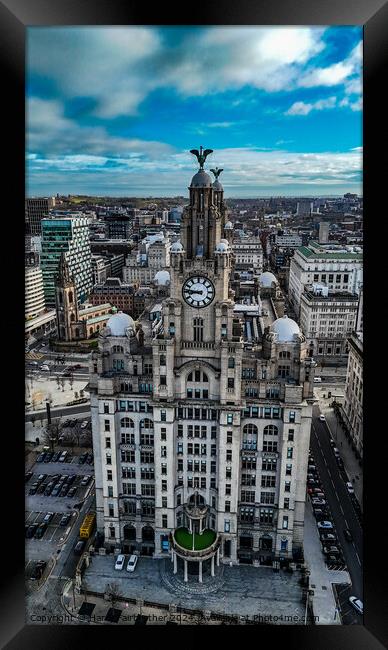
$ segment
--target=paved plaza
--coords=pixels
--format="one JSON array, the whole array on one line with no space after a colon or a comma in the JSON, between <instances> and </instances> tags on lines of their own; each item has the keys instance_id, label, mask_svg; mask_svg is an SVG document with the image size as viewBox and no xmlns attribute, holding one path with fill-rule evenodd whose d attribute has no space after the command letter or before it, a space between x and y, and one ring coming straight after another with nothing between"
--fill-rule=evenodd
<instances>
[{"instance_id":1,"label":"paved plaza","mask_svg":"<svg viewBox=\"0 0 388 650\"><path fill-rule=\"evenodd\" d=\"M108 583L116 582L123 597L168 605L173 603L178 606L215 612L220 614L241 615L260 622L258 616L265 617L273 616L272 622L279 624L304 624L305 616L305 607L302 601L302 589L299 583L300 575L299 570L290 575L284 571L274 572L272 568L242 565L230 567L225 565L218 567L214 580L209 576L204 576L204 582L200 586L197 576L189 575L189 582L185 583L174 575L170 559L154 559L140 556L135 572L131 575L125 571L115 571L114 566L114 555L100 556L95 555L84 573L82 587L91 592L104 594Z\"/></svg>"}]
</instances>

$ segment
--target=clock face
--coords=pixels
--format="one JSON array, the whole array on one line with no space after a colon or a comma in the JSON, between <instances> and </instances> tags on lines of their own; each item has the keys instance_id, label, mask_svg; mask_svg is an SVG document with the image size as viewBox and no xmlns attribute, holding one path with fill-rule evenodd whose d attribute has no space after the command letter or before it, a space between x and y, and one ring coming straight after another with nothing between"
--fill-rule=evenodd
<instances>
[{"instance_id":1,"label":"clock face","mask_svg":"<svg viewBox=\"0 0 388 650\"><path fill-rule=\"evenodd\" d=\"M182 290L183 296L186 302L191 306L198 308L202 308L208 306L213 301L215 294L214 285L209 279L203 276L197 275L198 276L193 276L187 279L184 284Z\"/></svg>"}]
</instances>

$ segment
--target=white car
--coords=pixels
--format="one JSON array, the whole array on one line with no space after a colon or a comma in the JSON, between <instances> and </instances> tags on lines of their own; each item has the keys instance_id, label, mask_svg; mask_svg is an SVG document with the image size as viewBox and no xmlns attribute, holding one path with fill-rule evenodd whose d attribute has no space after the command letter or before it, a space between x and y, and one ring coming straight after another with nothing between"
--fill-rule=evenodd
<instances>
[{"instance_id":1,"label":"white car","mask_svg":"<svg viewBox=\"0 0 388 650\"><path fill-rule=\"evenodd\" d=\"M348 491L349 494L354 494L354 490L353 486L351 482L346 482L346 487Z\"/></svg>"},{"instance_id":2,"label":"white car","mask_svg":"<svg viewBox=\"0 0 388 650\"><path fill-rule=\"evenodd\" d=\"M125 555L121 554L117 557L115 565L115 570L122 570L124 566L125 560Z\"/></svg>"},{"instance_id":3,"label":"white car","mask_svg":"<svg viewBox=\"0 0 388 650\"><path fill-rule=\"evenodd\" d=\"M40 369L40 370L45 371L50 371L50 367L47 364L43 364Z\"/></svg>"},{"instance_id":4,"label":"white car","mask_svg":"<svg viewBox=\"0 0 388 650\"><path fill-rule=\"evenodd\" d=\"M321 521L317 523L318 528L325 529L333 529L333 524L329 521Z\"/></svg>"},{"instance_id":5,"label":"white car","mask_svg":"<svg viewBox=\"0 0 388 650\"><path fill-rule=\"evenodd\" d=\"M321 506L322 505L326 505L326 503L325 499L321 498L311 498L313 499L311 501L313 505L317 505Z\"/></svg>"},{"instance_id":6,"label":"white car","mask_svg":"<svg viewBox=\"0 0 388 650\"><path fill-rule=\"evenodd\" d=\"M127 566L127 571L129 572L133 572L135 569L138 559L139 558L135 555L131 555L129 558Z\"/></svg>"},{"instance_id":7,"label":"white car","mask_svg":"<svg viewBox=\"0 0 388 650\"><path fill-rule=\"evenodd\" d=\"M86 420L82 422L81 425L81 429L85 429L88 425L88 420Z\"/></svg>"},{"instance_id":8,"label":"white car","mask_svg":"<svg viewBox=\"0 0 388 650\"><path fill-rule=\"evenodd\" d=\"M326 421L325 415L324 414L320 414L319 419L321 421Z\"/></svg>"},{"instance_id":9,"label":"white car","mask_svg":"<svg viewBox=\"0 0 388 650\"><path fill-rule=\"evenodd\" d=\"M355 596L350 596L349 599L350 604L355 608L358 613L363 614L363 604L361 600L356 598Z\"/></svg>"}]
</instances>

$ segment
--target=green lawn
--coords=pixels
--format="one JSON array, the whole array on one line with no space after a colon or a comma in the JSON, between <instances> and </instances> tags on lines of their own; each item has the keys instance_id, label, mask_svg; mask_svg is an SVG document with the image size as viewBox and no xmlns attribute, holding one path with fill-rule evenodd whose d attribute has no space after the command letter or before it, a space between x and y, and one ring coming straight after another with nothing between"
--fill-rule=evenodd
<instances>
[{"instance_id":1,"label":"green lawn","mask_svg":"<svg viewBox=\"0 0 388 650\"><path fill-rule=\"evenodd\" d=\"M201 535L197 534L194 535L194 550L202 550L208 548L214 542L216 538L216 534L213 530L205 529ZM191 550L193 547L193 535L185 528L180 528L175 531L174 535L178 544L184 548Z\"/></svg>"}]
</instances>

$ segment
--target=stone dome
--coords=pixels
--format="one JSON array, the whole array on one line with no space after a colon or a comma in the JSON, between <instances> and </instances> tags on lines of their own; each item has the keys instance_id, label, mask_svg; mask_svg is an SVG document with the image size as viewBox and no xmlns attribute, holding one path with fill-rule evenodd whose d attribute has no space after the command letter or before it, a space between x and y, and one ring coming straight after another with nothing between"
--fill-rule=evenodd
<instances>
[{"instance_id":1,"label":"stone dome","mask_svg":"<svg viewBox=\"0 0 388 650\"><path fill-rule=\"evenodd\" d=\"M184 249L182 243L179 241L177 241L173 243L170 249L170 251L171 253L184 252Z\"/></svg>"},{"instance_id":2,"label":"stone dome","mask_svg":"<svg viewBox=\"0 0 388 650\"><path fill-rule=\"evenodd\" d=\"M170 274L169 272L164 270L159 270L154 277L154 282L161 286L166 286L170 284Z\"/></svg>"},{"instance_id":3,"label":"stone dome","mask_svg":"<svg viewBox=\"0 0 388 650\"><path fill-rule=\"evenodd\" d=\"M233 229L233 225L232 222L229 221L225 224L224 229L231 230Z\"/></svg>"},{"instance_id":4,"label":"stone dome","mask_svg":"<svg viewBox=\"0 0 388 650\"><path fill-rule=\"evenodd\" d=\"M227 242L226 244L225 241L220 241L216 246L215 252L222 253L228 252L229 247Z\"/></svg>"},{"instance_id":5,"label":"stone dome","mask_svg":"<svg viewBox=\"0 0 388 650\"><path fill-rule=\"evenodd\" d=\"M135 325L133 319L129 315L122 312L118 312L117 314L112 315L106 323L106 327L110 329L111 336L125 336L127 328L131 328L134 333L135 329Z\"/></svg>"},{"instance_id":6,"label":"stone dome","mask_svg":"<svg viewBox=\"0 0 388 650\"><path fill-rule=\"evenodd\" d=\"M260 275L259 280L260 283L262 287L266 287L270 288L272 287L272 283L276 283L277 285L277 280L275 276L270 272L265 272Z\"/></svg>"},{"instance_id":7,"label":"stone dome","mask_svg":"<svg viewBox=\"0 0 388 650\"><path fill-rule=\"evenodd\" d=\"M223 187L219 180L217 179L216 179L213 184L213 189L217 191L223 191Z\"/></svg>"},{"instance_id":8,"label":"stone dome","mask_svg":"<svg viewBox=\"0 0 388 650\"><path fill-rule=\"evenodd\" d=\"M193 177L191 182L190 187L212 187L212 180L211 178L204 169L200 169Z\"/></svg>"},{"instance_id":9,"label":"stone dome","mask_svg":"<svg viewBox=\"0 0 388 650\"><path fill-rule=\"evenodd\" d=\"M221 238L219 243L225 243L229 248L229 243L227 239L223 238Z\"/></svg>"},{"instance_id":10,"label":"stone dome","mask_svg":"<svg viewBox=\"0 0 388 650\"><path fill-rule=\"evenodd\" d=\"M301 334L300 329L298 325L294 320L290 318L286 316L281 317L274 321L270 327L270 331L277 334L277 338L278 342L286 343L287 342L293 342L295 334Z\"/></svg>"}]
</instances>

